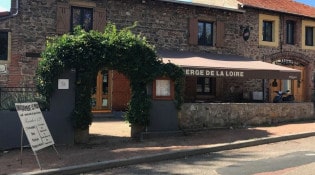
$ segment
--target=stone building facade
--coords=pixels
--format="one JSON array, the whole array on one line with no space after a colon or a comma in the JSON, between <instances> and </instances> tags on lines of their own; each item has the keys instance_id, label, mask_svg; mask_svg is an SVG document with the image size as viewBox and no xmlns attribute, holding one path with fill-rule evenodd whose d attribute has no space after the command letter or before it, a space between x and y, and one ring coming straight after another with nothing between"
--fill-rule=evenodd
<instances>
[{"instance_id":1,"label":"stone building facade","mask_svg":"<svg viewBox=\"0 0 315 175\"><path fill-rule=\"evenodd\" d=\"M291 67L302 70L302 80L295 80L289 85L301 88L293 93L300 93L300 97L296 97L298 101L311 101L313 83L312 79L315 49L307 47L303 44L305 39L302 35L304 28L315 21L315 16L302 15L274 10L266 10L244 4L241 6L242 2L235 1L239 6L235 8L206 5L185 4L176 2L147 0L37 0L12 0L12 6L18 1L18 12L16 16L0 20L0 32L8 33L8 58L0 60L0 87L34 87L34 77L40 54L45 48L45 43L48 37L64 34L71 31L71 19L72 7L91 9L93 13L93 29L102 31L105 24L109 22L116 24L118 28L130 26L137 22L137 26L132 31L142 35L159 50L187 51L194 52L207 52L217 54L236 55L272 63L287 64ZM226 96L235 97L229 101L239 101L251 99L252 92L263 92L264 96L263 101L270 101L273 97L272 92L280 87L271 87L272 80L253 79L219 78L212 79L214 92L210 99L198 98L196 94L196 87L197 77L186 77L186 102L192 102L199 100L218 102L226 101ZM130 92L117 92L119 88L128 86L128 80L115 72L110 72L100 79L101 84L108 81L112 83L107 90L111 90L111 96L104 99L100 98L98 103L109 106L109 110L115 109L122 110L126 106L120 102L126 103L130 97ZM196 41L196 32L199 21L211 23L213 30L212 46L199 45ZM261 21L272 21L279 26L275 28L276 45L262 43L260 37L262 25ZM288 20L295 22L295 43L286 45L286 24ZM251 35L245 40L243 36L245 28ZM115 83L111 77L121 76ZM277 80L279 85L283 80Z\"/></svg>"}]
</instances>

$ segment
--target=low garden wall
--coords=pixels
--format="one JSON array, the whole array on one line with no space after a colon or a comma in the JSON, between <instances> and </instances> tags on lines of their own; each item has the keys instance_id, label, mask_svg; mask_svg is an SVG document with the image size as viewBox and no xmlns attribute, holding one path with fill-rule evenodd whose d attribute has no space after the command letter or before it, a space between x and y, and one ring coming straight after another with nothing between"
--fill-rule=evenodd
<instances>
[{"instance_id":1,"label":"low garden wall","mask_svg":"<svg viewBox=\"0 0 315 175\"><path fill-rule=\"evenodd\" d=\"M70 145L74 143L74 130L70 118L72 112L74 108L75 98L75 86L74 88L75 80L75 72L67 72L59 78L65 79L69 79L69 89L56 89L50 101L50 110L42 112L48 127L53 138L55 143L59 145L62 144L70 144ZM4 150L8 149L17 148L21 146L21 132L22 126L17 111L0 111L0 150ZM26 137L24 132L23 146L29 145Z\"/></svg>"},{"instance_id":2,"label":"low garden wall","mask_svg":"<svg viewBox=\"0 0 315 175\"><path fill-rule=\"evenodd\" d=\"M280 123L282 122L297 121L309 119L315 119L314 114L314 104L310 102L306 103L186 103L182 106L182 110L179 112L179 125L181 129L207 129L223 127L241 127L263 125L270 125Z\"/></svg>"}]
</instances>

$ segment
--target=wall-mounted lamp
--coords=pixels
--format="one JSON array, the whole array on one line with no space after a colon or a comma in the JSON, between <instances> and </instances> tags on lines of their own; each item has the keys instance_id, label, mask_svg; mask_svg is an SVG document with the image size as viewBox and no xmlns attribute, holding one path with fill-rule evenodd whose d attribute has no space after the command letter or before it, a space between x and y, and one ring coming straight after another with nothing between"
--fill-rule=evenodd
<instances>
[{"instance_id":1,"label":"wall-mounted lamp","mask_svg":"<svg viewBox=\"0 0 315 175\"><path fill-rule=\"evenodd\" d=\"M243 36L244 41L247 41L249 39L250 35L250 30L254 29L252 27L240 25L240 36Z\"/></svg>"},{"instance_id":2,"label":"wall-mounted lamp","mask_svg":"<svg viewBox=\"0 0 315 175\"><path fill-rule=\"evenodd\" d=\"M272 87L277 87L278 85L277 80L275 78L274 81L272 83Z\"/></svg>"}]
</instances>

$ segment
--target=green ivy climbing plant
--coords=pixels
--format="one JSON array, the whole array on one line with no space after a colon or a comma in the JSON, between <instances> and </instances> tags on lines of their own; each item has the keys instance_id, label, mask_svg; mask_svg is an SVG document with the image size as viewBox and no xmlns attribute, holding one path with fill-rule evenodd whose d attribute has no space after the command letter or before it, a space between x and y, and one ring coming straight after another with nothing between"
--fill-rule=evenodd
<instances>
[{"instance_id":1,"label":"green ivy climbing plant","mask_svg":"<svg viewBox=\"0 0 315 175\"><path fill-rule=\"evenodd\" d=\"M87 32L77 27L72 34L65 34L59 37L54 37L47 41L46 48L42 54L42 58L39 63L36 78L37 88L40 93L48 98L51 97L58 78L62 73L68 70L76 69L75 107L71 116L73 123L75 129L87 129L92 121L91 89L95 86L95 79L99 70L105 68L112 69L124 74L130 80L131 93L131 97L126 114L126 120L131 124L148 125L149 111L151 103L151 98L147 93L146 86L156 78L165 76L171 78L175 83L175 97L174 101L179 109L183 101L182 94L184 79L184 73L182 69L171 63L164 64L158 57L154 48L142 36L131 33L131 28L126 28L119 30L112 24L108 24L104 32L91 31Z\"/></svg>"}]
</instances>

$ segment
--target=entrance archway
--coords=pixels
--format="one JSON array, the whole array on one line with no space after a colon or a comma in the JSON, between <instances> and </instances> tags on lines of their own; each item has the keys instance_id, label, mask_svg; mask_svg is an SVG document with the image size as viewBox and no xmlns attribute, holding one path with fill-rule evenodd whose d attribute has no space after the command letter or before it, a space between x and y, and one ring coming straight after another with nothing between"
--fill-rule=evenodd
<instances>
[{"instance_id":1,"label":"entrance archway","mask_svg":"<svg viewBox=\"0 0 315 175\"><path fill-rule=\"evenodd\" d=\"M75 69L76 73L76 93L75 108L71 116L73 124L76 129L86 130L92 122L92 104L91 97L97 81L95 80L101 70L105 67L109 70L116 70L120 73L124 74L128 79L131 90L131 98L126 115L126 118L130 124L146 126L150 123L148 120L150 111L151 99L147 91L147 85L152 82L156 77L168 77L175 82L175 98L173 99L179 107L182 102L182 95L181 95L184 77L184 73L182 69L171 63L164 64L157 56L153 47L148 44L146 40L138 35L132 34L129 27L118 31L114 25L108 24L104 33L93 31L86 32L77 27L73 34L66 34L60 37L53 38L49 41L43 54L37 72L37 86L40 93L49 99L54 89L53 87L61 73L70 69ZM106 99L106 92L101 101L105 106L108 106L108 99ZM107 91L104 84L101 88L102 93ZM105 84L108 79L103 76L102 80Z\"/></svg>"},{"instance_id":2,"label":"entrance archway","mask_svg":"<svg viewBox=\"0 0 315 175\"><path fill-rule=\"evenodd\" d=\"M276 94L275 95L274 91L278 91L280 90L284 92L284 91L289 90L291 94L293 94L296 102L307 102L311 100L310 96L311 92L310 84L312 75L312 69L313 65L311 59L308 57L302 54L294 52L280 52L282 53L277 53L269 56L266 58L270 58L266 61L276 64L288 67L302 71L301 72L301 79L299 80L279 80L277 79L273 80L269 80L269 99L272 100Z\"/></svg>"}]
</instances>

